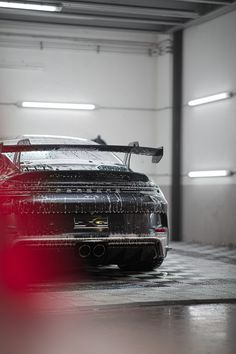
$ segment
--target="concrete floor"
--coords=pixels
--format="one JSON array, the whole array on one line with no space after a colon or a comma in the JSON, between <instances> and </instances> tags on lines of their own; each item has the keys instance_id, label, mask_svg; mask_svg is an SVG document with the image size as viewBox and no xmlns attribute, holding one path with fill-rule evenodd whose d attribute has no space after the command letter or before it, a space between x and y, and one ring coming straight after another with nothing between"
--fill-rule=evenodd
<instances>
[{"instance_id":1,"label":"concrete floor","mask_svg":"<svg viewBox=\"0 0 236 354\"><path fill-rule=\"evenodd\" d=\"M0 321L0 354L7 354L109 354L155 354L232 354L236 352L235 336L236 332L236 257L235 249L218 248L180 243L172 245L174 249L160 268L152 272L144 273L122 273L115 267L91 268L83 280L65 284L44 284L41 289L40 298L45 307L35 314L25 311L24 306L20 312L4 311Z\"/></svg>"}]
</instances>

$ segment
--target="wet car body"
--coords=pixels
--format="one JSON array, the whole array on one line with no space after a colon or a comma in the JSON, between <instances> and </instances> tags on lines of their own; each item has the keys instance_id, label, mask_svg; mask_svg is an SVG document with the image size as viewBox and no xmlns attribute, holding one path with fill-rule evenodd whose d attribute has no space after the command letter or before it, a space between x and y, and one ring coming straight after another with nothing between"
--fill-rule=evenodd
<instances>
[{"instance_id":1,"label":"wet car body","mask_svg":"<svg viewBox=\"0 0 236 354\"><path fill-rule=\"evenodd\" d=\"M135 147L101 146L84 139L75 139L55 137L41 137L29 136L10 141L5 140L2 144L0 155L0 180L1 224L9 240L18 245L26 245L37 249L44 248L64 250L71 250L75 256L89 264L101 265L114 264L125 270L145 270L152 269L160 265L167 254L168 248L168 236L167 203L159 187L152 183L146 175L131 171L128 163L131 153L139 153L152 155L158 162L162 156L162 150ZM110 151L121 152L126 152L126 163L123 162Z\"/></svg>"}]
</instances>

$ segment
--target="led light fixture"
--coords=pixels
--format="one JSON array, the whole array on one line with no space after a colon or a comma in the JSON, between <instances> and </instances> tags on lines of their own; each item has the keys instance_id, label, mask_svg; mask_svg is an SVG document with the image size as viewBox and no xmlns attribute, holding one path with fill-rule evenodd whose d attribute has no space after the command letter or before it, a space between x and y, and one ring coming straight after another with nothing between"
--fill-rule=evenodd
<instances>
[{"instance_id":1,"label":"led light fixture","mask_svg":"<svg viewBox=\"0 0 236 354\"><path fill-rule=\"evenodd\" d=\"M59 12L62 10L62 6L58 4L50 4L36 3L30 2L32 3L22 2L2 1L0 1L0 8L16 9L25 10L41 11L54 12Z\"/></svg>"},{"instance_id":2,"label":"led light fixture","mask_svg":"<svg viewBox=\"0 0 236 354\"><path fill-rule=\"evenodd\" d=\"M74 110L95 110L96 108L97 107L93 104L72 103L61 103L41 102L35 102L26 101L22 102L17 104L17 105L24 108L29 108L48 109L55 109Z\"/></svg>"},{"instance_id":3,"label":"led light fixture","mask_svg":"<svg viewBox=\"0 0 236 354\"><path fill-rule=\"evenodd\" d=\"M223 92L221 93L215 94L213 95L200 98L192 100L191 99L188 103L189 106L195 106L199 105L213 102L226 99L231 97L233 96L232 92Z\"/></svg>"},{"instance_id":4,"label":"led light fixture","mask_svg":"<svg viewBox=\"0 0 236 354\"><path fill-rule=\"evenodd\" d=\"M188 176L192 178L196 178L213 177L226 177L231 175L232 173L232 171L228 170L212 170L208 171L192 171L188 173Z\"/></svg>"}]
</instances>

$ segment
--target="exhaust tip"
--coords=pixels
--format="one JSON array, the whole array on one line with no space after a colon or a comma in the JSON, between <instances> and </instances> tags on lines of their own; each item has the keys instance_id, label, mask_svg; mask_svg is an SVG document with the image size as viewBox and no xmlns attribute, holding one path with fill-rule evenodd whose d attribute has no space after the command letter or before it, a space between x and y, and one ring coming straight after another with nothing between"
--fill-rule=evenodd
<instances>
[{"instance_id":1,"label":"exhaust tip","mask_svg":"<svg viewBox=\"0 0 236 354\"><path fill-rule=\"evenodd\" d=\"M101 244L102 245L98 244L100 245L96 245L93 249L93 255L98 258L103 257L105 254L106 250L105 246Z\"/></svg>"},{"instance_id":2,"label":"exhaust tip","mask_svg":"<svg viewBox=\"0 0 236 354\"><path fill-rule=\"evenodd\" d=\"M81 258L87 258L90 254L91 253L91 249L89 245L81 245L79 248L79 254Z\"/></svg>"}]
</instances>

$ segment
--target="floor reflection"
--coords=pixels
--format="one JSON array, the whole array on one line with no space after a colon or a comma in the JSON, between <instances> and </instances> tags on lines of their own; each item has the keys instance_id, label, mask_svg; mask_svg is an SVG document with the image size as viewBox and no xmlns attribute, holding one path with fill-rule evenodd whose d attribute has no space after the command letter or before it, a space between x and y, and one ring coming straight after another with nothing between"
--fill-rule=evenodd
<instances>
[{"instance_id":1,"label":"floor reflection","mask_svg":"<svg viewBox=\"0 0 236 354\"><path fill-rule=\"evenodd\" d=\"M4 354L79 354L111 354L140 354L167 354L224 353L231 354L235 353L236 304L221 305L214 305L173 306L137 306L110 308L88 309L69 315L25 313L20 314L13 311L2 311L0 326L0 352Z\"/></svg>"}]
</instances>

